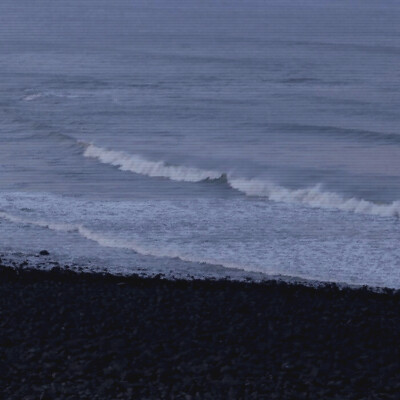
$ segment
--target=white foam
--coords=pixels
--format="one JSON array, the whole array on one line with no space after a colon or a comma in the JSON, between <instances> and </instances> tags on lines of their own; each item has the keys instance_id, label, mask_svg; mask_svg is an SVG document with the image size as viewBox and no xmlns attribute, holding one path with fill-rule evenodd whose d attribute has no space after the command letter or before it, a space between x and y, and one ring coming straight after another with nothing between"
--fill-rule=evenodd
<instances>
[{"instance_id":1,"label":"white foam","mask_svg":"<svg viewBox=\"0 0 400 400\"><path fill-rule=\"evenodd\" d=\"M152 177L164 177L175 181L196 182L208 179L216 179L220 178L222 174L220 172L204 170L190 167L180 166L172 166L168 165L163 161L150 161L138 155L129 154L125 152L109 150L92 144L88 144L85 149L84 154L85 157L94 158L105 164L109 164L117 167L123 171L128 171Z\"/></svg>"}]
</instances>

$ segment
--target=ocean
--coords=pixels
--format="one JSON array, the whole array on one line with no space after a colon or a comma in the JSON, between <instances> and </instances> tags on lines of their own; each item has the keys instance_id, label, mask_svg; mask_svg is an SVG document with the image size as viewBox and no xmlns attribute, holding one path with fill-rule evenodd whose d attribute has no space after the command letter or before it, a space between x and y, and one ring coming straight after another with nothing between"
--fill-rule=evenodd
<instances>
[{"instance_id":1,"label":"ocean","mask_svg":"<svg viewBox=\"0 0 400 400\"><path fill-rule=\"evenodd\" d=\"M90 271L105 270L117 274L162 274L167 277L254 279L281 278L400 288L400 3L396 1L264 0L203 1L43 0L2 0L0 7L0 253L3 260L28 261L39 268L49 268L58 263ZM43 248L51 252L49 257L37 257Z\"/></svg>"}]
</instances>

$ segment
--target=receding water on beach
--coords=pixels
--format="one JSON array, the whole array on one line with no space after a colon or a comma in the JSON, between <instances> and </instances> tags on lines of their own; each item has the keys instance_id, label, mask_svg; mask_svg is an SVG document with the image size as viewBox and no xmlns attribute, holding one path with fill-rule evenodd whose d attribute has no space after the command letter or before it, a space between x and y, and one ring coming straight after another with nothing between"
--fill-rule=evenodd
<instances>
[{"instance_id":1,"label":"receding water on beach","mask_svg":"<svg viewBox=\"0 0 400 400\"><path fill-rule=\"evenodd\" d=\"M105 268L114 273L163 273L168 276L223 277L271 276L400 288L400 72L400 3L393 1L255 1L95 1L53 1L2 0L0 12L0 255L18 260L32 257L44 248L51 252L49 260L93 268Z\"/></svg>"}]
</instances>

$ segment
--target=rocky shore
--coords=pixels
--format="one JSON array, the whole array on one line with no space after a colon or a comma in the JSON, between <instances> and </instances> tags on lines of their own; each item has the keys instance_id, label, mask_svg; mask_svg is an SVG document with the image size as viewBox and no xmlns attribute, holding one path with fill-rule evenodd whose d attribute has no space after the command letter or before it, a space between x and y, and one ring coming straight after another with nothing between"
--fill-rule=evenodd
<instances>
[{"instance_id":1,"label":"rocky shore","mask_svg":"<svg viewBox=\"0 0 400 400\"><path fill-rule=\"evenodd\" d=\"M109 275L78 273L56 268L49 272L27 269L18 269L0 266L0 398L5 399L260 399L326 400L331 399L400 399L400 293L388 290L378 294L365 289L341 289L333 284L316 288L271 281L266 283L244 283L225 281L169 281L158 278L118 277Z\"/></svg>"}]
</instances>

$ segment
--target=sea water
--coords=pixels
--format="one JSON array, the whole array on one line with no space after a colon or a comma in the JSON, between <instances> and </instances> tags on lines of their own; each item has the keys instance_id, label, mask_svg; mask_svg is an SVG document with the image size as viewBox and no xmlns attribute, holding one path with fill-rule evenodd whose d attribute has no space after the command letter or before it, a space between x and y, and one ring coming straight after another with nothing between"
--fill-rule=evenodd
<instances>
[{"instance_id":1,"label":"sea water","mask_svg":"<svg viewBox=\"0 0 400 400\"><path fill-rule=\"evenodd\" d=\"M92 270L107 268L111 273L137 273L184 277L280 277L400 288L400 4L396 1L255 1L134 1L73 0L53 1L3 0L0 5L0 254L5 258L43 264L44 260L35 255L44 248L50 251L48 266L55 261Z\"/></svg>"}]
</instances>

